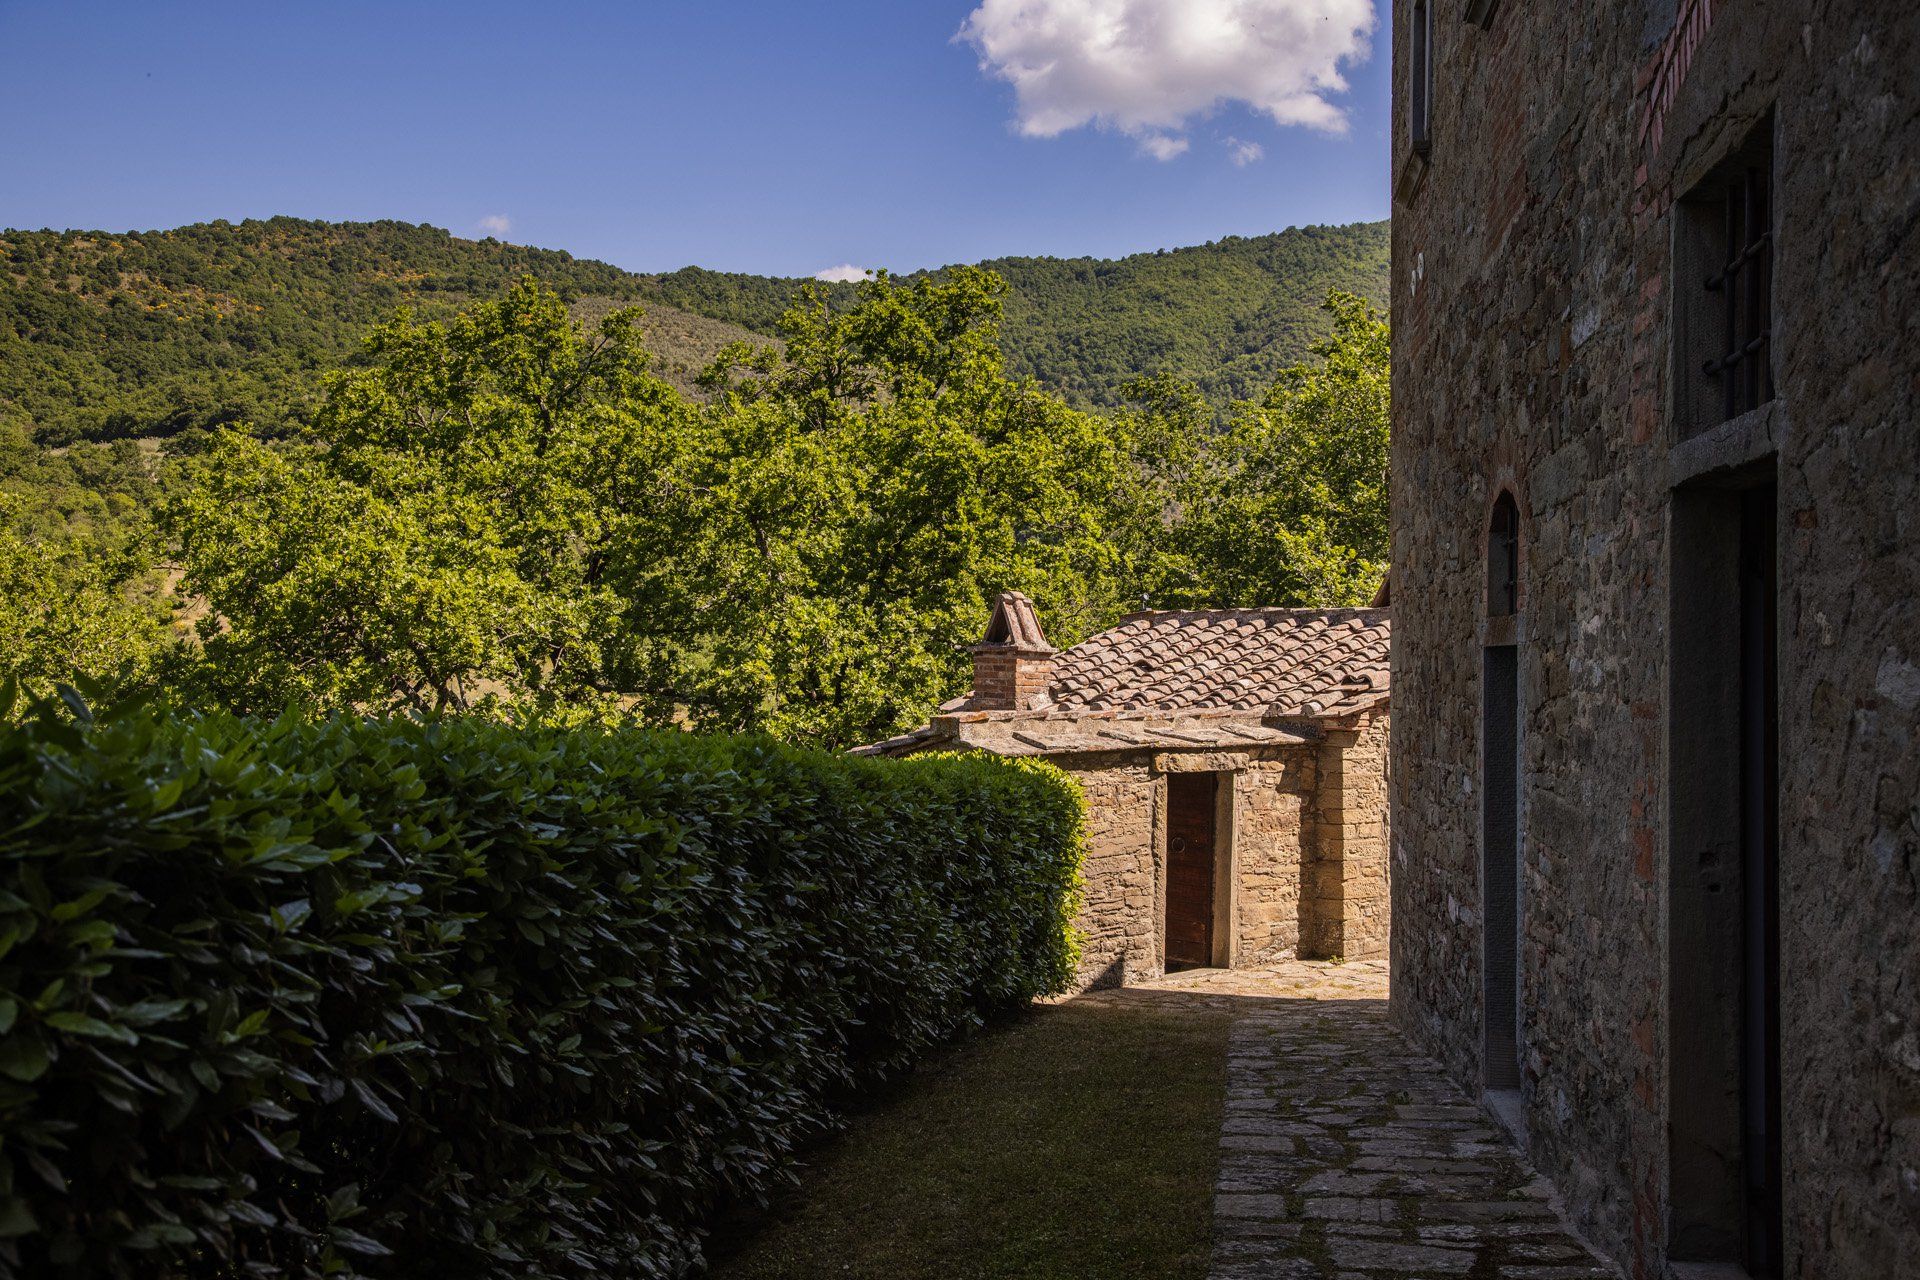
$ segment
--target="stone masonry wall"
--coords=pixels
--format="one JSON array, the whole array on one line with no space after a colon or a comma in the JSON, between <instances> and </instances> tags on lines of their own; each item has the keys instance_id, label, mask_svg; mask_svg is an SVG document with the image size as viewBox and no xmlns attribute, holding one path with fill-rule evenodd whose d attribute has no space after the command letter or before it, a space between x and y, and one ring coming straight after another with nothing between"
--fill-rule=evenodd
<instances>
[{"instance_id":1,"label":"stone masonry wall","mask_svg":"<svg viewBox=\"0 0 1920 1280\"><path fill-rule=\"evenodd\" d=\"M1087 797L1089 850L1084 872L1081 986L1105 986L1151 978L1162 974L1165 774L1155 768L1155 753L1123 752L1052 757L1081 783ZM1299 946L1301 872L1318 772L1313 751L1307 748L1261 748L1233 755L1244 766L1221 777L1234 780L1234 964L1294 954Z\"/></svg>"},{"instance_id":2,"label":"stone masonry wall","mask_svg":"<svg viewBox=\"0 0 1920 1280\"><path fill-rule=\"evenodd\" d=\"M1393 476L1392 998L1394 1018L1471 1088L1481 1081L1480 686L1485 620L1485 532L1492 503L1508 487L1521 507L1520 748L1522 1106L1532 1154L1592 1239L1638 1277L1662 1275L1670 1204L1667 1142L1669 783L1669 634L1675 478L1699 456L1676 445L1672 297L1701 283L1673 265L1674 202L1774 112L1773 450L1778 484L1781 977L1787 1276L1910 1276L1920 1251L1920 370L1920 8L1881 0L1637 0L1621 5L1499 3L1487 29L1461 20L1462 5L1435 5L1432 153L1424 167L1412 156L1406 129L1410 0L1394 3Z\"/></svg>"},{"instance_id":3,"label":"stone masonry wall","mask_svg":"<svg viewBox=\"0 0 1920 1280\"><path fill-rule=\"evenodd\" d=\"M1361 717L1352 729L1330 731L1319 751L1319 783L1311 819L1314 828L1304 876L1301 953L1312 958L1374 959L1387 955L1390 912L1388 874L1388 715L1384 710Z\"/></svg>"},{"instance_id":4,"label":"stone masonry wall","mask_svg":"<svg viewBox=\"0 0 1920 1280\"><path fill-rule=\"evenodd\" d=\"M1301 904L1303 869L1310 843L1310 827L1305 818L1312 810L1319 777L1312 752L1302 749L1256 756L1250 767L1237 775L1234 861L1236 878L1235 917L1235 966L1298 954L1301 942Z\"/></svg>"},{"instance_id":5,"label":"stone masonry wall","mask_svg":"<svg viewBox=\"0 0 1920 1280\"><path fill-rule=\"evenodd\" d=\"M1160 907L1161 787L1146 752L1055 757L1054 762L1071 773L1084 788L1088 817L1088 851L1083 870L1083 901L1078 923L1082 935L1081 986L1112 986L1160 974L1161 960L1157 919Z\"/></svg>"}]
</instances>

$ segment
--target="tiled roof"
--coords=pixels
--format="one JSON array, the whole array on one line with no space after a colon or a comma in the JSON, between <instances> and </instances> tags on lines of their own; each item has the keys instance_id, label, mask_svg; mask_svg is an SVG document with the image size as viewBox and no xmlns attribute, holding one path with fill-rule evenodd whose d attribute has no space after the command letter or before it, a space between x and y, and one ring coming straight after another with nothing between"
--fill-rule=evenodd
<instances>
[{"instance_id":1,"label":"tiled roof","mask_svg":"<svg viewBox=\"0 0 1920 1280\"><path fill-rule=\"evenodd\" d=\"M1389 609L1253 609L1140 612L1054 658L1046 708L1051 713L1076 711L1225 708L1262 711L1281 716L1341 716L1366 709L1388 697L1390 616Z\"/></svg>"},{"instance_id":2,"label":"tiled roof","mask_svg":"<svg viewBox=\"0 0 1920 1280\"><path fill-rule=\"evenodd\" d=\"M1380 707L1389 698L1389 608L1315 609L1259 608L1139 613L1053 657L1047 694L1026 711L973 710L970 693L943 704L928 726L857 750L864 754L905 755L928 749L981 749L1005 755L1037 755L1150 748L1164 750L1229 749L1307 741L1322 730L1303 721L1338 720Z\"/></svg>"}]
</instances>

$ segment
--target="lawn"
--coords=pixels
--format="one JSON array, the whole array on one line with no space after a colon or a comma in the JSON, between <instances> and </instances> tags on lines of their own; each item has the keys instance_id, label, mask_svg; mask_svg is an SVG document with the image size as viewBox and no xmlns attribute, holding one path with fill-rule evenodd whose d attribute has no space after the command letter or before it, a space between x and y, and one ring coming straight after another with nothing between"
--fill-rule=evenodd
<instances>
[{"instance_id":1,"label":"lawn","mask_svg":"<svg viewBox=\"0 0 1920 1280\"><path fill-rule=\"evenodd\" d=\"M1046 1007L951 1052L872 1104L843 1134L816 1151L799 1190L758 1223L717 1232L713 1245L717 1280L787 1280L828 1276L854 1280L1113 1280L1202 1280L1209 1253L1211 1198L1224 1089L1227 1016L1220 1008L1169 993L1120 991Z\"/></svg>"}]
</instances>

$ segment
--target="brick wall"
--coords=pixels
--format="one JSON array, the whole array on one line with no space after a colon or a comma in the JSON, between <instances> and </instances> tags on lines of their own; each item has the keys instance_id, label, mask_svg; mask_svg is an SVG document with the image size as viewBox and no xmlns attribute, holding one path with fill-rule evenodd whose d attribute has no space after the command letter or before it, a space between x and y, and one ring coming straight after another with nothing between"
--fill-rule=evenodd
<instances>
[{"instance_id":1,"label":"brick wall","mask_svg":"<svg viewBox=\"0 0 1920 1280\"><path fill-rule=\"evenodd\" d=\"M1920 9L1880 0L1714 2L1621 5L1501 3L1484 31L1443 5L1436 17L1432 160L1419 181L1401 181L1393 214L1394 695L1392 940L1394 1017L1468 1086L1478 1086L1480 1063L1480 719L1486 513L1503 486L1522 507L1524 608L1519 618L1522 1097L1532 1153L1592 1238L1638 1277L1662 1274L1669 1211L1668 987L1669 765L1670 617L1675 476L1694 462L1674 444L1672 294L1699 284L1670 261L1674 202L1773 110L1777 228L1774 309L1779 550L1781 927L1787 1275L1910 1275L1920 1252L1920 522L1920 239ZM1406 85L1407 2L1395 3L1395 93ZM1396 101L1394 172L1411 174L1403 95ZM1677 10L1696 25L1673 38Z\"/></svg>"},{"instance_id":2,"label":"brick wall","mask_svg":"<svg viewBox=\"0 0 1920 1280\"><path fill-rule=\"evenodd\" d=\"M1035 698L1046 692L1051 679L1052 655L1010 647L989 649L982 646L974 651L972 708L988 710L1025 710L1031 707Z\"/></svg>"}]
</instances>

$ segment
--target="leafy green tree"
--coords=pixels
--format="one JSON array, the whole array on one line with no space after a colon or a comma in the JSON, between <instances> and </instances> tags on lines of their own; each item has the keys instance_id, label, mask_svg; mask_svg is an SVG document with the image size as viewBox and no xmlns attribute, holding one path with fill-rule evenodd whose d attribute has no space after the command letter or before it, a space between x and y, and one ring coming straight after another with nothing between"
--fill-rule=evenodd
<instances>
[{"instance_id":1,"label":"leafy green tree","mask_svg":"<svg viewBox=\"0 0 1920 1280\"><path fill-rule=\"evenodd\" d=\"M130 441L109 446L79 445L56 454L33 442L24 418L0 405L0 681L13 680L35 694L47 694L55 683L85 683L105 697L151 682L176 646L168 624L170 599L145 510L157 487L148 462Z\"/></svg>"},{"instance_id":2,"label":"leafy green tree","mask_svg":"<svg viewBox=\"0 0 1920 1280\"><path fill-rule=\"evenodd\" d=\"M1388 556L1389 333L1386 321L1372 305L1355 295L1333 292L1325 302L1335 321L1331 336L1314 347L1317 360L1286 369L1261 403L1240 406L1213 449L1207 499L1195 507L1182 535L1198 566L1199 597L1230 605L1350 605L1367 603L1383 580Z\"/></svg>"},{"instance_id":3,"label":"leafy green tree","mask_svg":"<svg viewBox=\"0 0 1920 1280\"><path fill-rule=\"evenodd\" d=\"M1385 560L1386 329L1360 298L1333 295L1334 337L1216 436L1209 402L1166 374L1133 380L1123 410L1091 415L1007 373L999 337L1005 282L966 267L902 283L883 275L852 292L803 287L782 319L779 344L730 346L702 377L706 403L686 399L652 373L634 312L615 312L587 330L557 296L531 280L444 323L401 318L374 331L365 368L334 377L310 440L267 443L234 431L211 432L176 464L195 478L161 508L198 602L198 692L231 705L441 709L530 700L571 715L617 713L843 746L899 730L966 685L968 657L995 592L1018 587L1036 598L1057 643L1070 643L1142 604L1350 603L1371 593Z\"/></svg>"},{"instance_id":4,"label":"leafy green tree","mask_svg":"<svg viewBox=\"0 0 1920 1280\"><path fill-rule=\"evenodd\" d=\"M701 480L701 539L682 578L706 585L692 607L709 624L700 661L685 684L697 721L834 744L880 736L922 718L933 704L966 686L966 645L976 639L993 593L1016 586L1035 596L1057 638L1070 641L1127 608L1136 589L1112 529L1138 512L1122 500L1138 468L1127 433L1007 375L997 335L1005 284L989 272L959 269L903 285L884 275L859 287L853 306L839 305L826 289L805 288L781 321L782 346L729 351L710 373L715 427Z\"/></svg>"},{"instance_id":5,"label":"leafy green tree","mask_svg":"<svg viewBox=\"0 0 1920 1280\"><path fill-rule=\"evenodd\" d=\"M315 422L322 446L272 447L230 432L194 462L198 483L164 509L165 526L180 545L188 590L206 599L201 680L220 699L241 706L468 708L486 700L538 698L593 702L629 686L646 665L652 585L682 527L686 495L674 478L675 463L697 431L691 407L649 372L633 310L611 313L590 335L575 326L559 296L526 279L499 300L477 305L450 323L417 323L407 314L373 332L368 368L336 377Z\"/></svg>"},{"instance_id":6,"label":"leafy green tree","mask_svg":"<svg viewBox=\"0 0 1920 1280\"><path fill-rule=\"evenodd\" d=\"M1163 373L1133 379L1123 387L1124 406L1111 415L1111 427L1129 464L1119 473L1110 501L1108 537L1132 607L1172 607L1206 602L1207 586L1202 568L1180 535L1195 511L1203 510L1212 497L1208 467L1214 410L1194 384L1171 374Z\"/></svg>"},{"instance_id":7,"label":"leafy green tree","mask_svg":"<svg viewBox=\"0 0 1920 1280\"><path fill-rule=\"evenodd\" d=\"M57 683L86 684L100 696L113 696L150 683L172 648L167 610L151 559L139 548L96 534L51 535L29 532L24 503L17 497L0 494L0 682L12 682L43 696Z\"/></svg>"}]
</instances>

